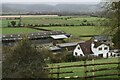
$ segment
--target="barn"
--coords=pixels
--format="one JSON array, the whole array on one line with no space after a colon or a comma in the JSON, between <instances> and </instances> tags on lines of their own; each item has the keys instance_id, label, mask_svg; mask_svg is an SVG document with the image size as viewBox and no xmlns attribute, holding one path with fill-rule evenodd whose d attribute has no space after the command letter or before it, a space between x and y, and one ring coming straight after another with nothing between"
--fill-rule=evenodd
<instances>
[{"instance_id":1,"label":"barn","mask_svg":"<svg viewBox=\"0 0 120 80\"><path fill-rule=\"evenodd\" d=\"M66 32L60 31L44 31L42 32L32 33L26 34L28 39L31 40L32 43L35 44L42 44L51 43L55 43L55 44L60 40L62 40L66 38L70 37L70 35L65 33ZM23 34L5 34L7 35L2 35L2 42L3 46L12 46L16 43L15 42L19 41L23 39Z\"/></svg>"}]
</instances>

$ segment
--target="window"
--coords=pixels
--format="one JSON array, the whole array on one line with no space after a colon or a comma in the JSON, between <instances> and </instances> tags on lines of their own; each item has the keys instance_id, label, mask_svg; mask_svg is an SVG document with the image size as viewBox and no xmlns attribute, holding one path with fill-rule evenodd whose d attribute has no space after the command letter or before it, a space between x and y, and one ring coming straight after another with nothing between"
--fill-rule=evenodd
<instances>
[{"instance_id":1,"label":"window","mask_svg":"<svg viewBox=\"0 0 120 80\"><path fill-rule=\"evenodd\" d=\"M99 48L99 50L102 50L102 48Z\"/></svg>"},{"instance_id":2,"label":"window","mask_svg":"<svg viewBox=\"0 0 120 80\"><path fill-rule=\"evenodd\" d=\"M80 56L83 56L81 53Z\"/></svg>"},{"instance_id":3,"label":"window","mask_svg":"<svg viewBox=\"0 0 120 80\"><path fill-rule=\"evenodd\" d=\"M75 52L76 57L77 56L77 52Z\"/></svg>"},{"instance_id":4,"label":"window","mask_svg":"<svg viewBox=\"0 0 120 80\"><path fill-rule=\"evenodd\" d=\"M107 50L108 48L109 47L105 47L104 50Z\"/></svg>"},{"instance_id":5,"label":"window","mask_svg":"<svg viewBox=\"0 0 120 80\"><path fill-rule=\"evenodd\" d=\"M80 47L78 47L78 50L80 50Z\"/></svg>"}]
</instances>

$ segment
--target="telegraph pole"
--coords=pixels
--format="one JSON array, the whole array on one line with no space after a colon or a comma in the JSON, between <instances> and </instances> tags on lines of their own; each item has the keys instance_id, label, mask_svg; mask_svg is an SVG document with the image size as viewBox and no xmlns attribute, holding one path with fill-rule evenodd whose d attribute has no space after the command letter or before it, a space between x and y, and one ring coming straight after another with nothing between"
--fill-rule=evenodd
<instances>
[{"instance_id":1,"label":"telegraph pole","mask_svg":"<svg viewBox=\"0 0 120 80\"><path fill-rule=\"evenodd\" d=\"M21 14L19 12L20 16L19 23L19 27L21 27Z\"/></svg>"}]
</instances>

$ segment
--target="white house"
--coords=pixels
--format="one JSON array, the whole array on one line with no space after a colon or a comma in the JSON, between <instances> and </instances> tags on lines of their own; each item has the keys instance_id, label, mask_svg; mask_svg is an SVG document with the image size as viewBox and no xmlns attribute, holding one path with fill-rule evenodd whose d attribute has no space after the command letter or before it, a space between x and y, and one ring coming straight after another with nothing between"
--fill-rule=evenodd
<instances>
[{"instance_id":1,"label":"white house","mask_svg":"<svg viewBox=\"0 0 120 80\"><path fill-rule=\"evenodd\" d=\"M94 54L94 55L99 56L106 58L110 56L109 50L109 46L106 44L100 42L94 41L96 42L92 42L91 45L91 49Z\"/></svg>"},{"instance_id":2,"label":"white house","mask_svg":"<svg viewBox=\"0 0 120 80\"><path fill-rule=\"evenodd\" d=\"M93 54L91 50L91 42L88 41L88 42L79 43L74 50L73 53L74 56L81 56L90 55L91 54L92 55Z\"/></svg>"},{"instance_id":3,"label":"white house","mask_svg":"<svg viewBox=\"0 0 120 80\"><path fill-rule=\"evenodd\" d=\"M73 52L73 56L80 56L91 55L100 56L106 58L112 55L111 54L110 52L109 54L109 46L107 44L99 42L100 41L94 41L88 40L90 41L87 41L83 43L79 43L76 47Z\"/></svg>"},{"instance_id":4,"label":"white house","mask_svg":"<svg viewBox=\"0 0 120 80\"><path fill-rule=\"evenodd\" d=\"M84 56L83 50L82 50L80 45L77 45L73 53L74 56Z\"/></svg>"}]
</instances>

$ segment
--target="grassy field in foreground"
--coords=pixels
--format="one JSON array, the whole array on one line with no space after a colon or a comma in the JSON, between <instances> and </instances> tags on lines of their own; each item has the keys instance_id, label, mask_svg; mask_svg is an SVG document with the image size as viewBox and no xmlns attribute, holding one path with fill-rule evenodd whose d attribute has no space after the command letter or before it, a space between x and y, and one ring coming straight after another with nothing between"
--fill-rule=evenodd
<instances>
[{"instance_id":1,"label":"grassy field in foreground","mask_svg":"<svg viewBox=\"0 0 120 80\"><path fill-rule=\"evenodd\" d=\"M2 34L20 34L18 33L22 34L20 33L26 33L39 32L39 30L36 30L28 28L1 28L2 30Z\"/></svg>"},{"instance_id":2,"label":"grassy field in foreground","mask_svg":"<svg viewBox=\"0 0 120 80\"><path fill-rule=\"evenodd\" d=\"M73 73L61 74L60 73L60 77L76 76L84 76L84 67L74 67L70 68L61 68L60 71L61 72L73 71ZM53 66L58 66L56 65L63 66L78 65L80 64L81 65L85 62L82 61L78 61L80 62L65 62L61 63L49 64L48 65L50 68L53 64ZM118 58L111 58L107 59L101 59L95 60L95 63L103 63L114 62L118 62ZM118 72L118 70L107 70L105 71L101 71L95 72L95 75L105 74ZM115 64L111 64L107 65L103 65L95 66L95 69L104 68L116 67L119 65ZM109 76L107 77L103 77L106 78L116 78L119 76ZM87 61L87 64L91 64L93 62L91 61ZM87 67L88 70L92 69L92 67ZM57 69L52 70L55 72L57 72ZM92 71L91 73L86 74L88 75L92 75ZM53 76L56 77L55 73ZM51 76L50 74L49 76Z\"/></svg>"}]
</instances>

